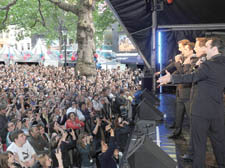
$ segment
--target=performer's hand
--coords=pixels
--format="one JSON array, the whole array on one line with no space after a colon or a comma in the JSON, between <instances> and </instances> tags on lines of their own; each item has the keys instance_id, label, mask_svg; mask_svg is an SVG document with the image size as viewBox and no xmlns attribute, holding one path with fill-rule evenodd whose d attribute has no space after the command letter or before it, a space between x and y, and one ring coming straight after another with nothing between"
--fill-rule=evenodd
<instances>
[{"instance_id":1,"label":"performer's hand","mask_svg":"<svg viewBox=\"0 0 225 168\"><path fill-rule=\"evenodd\" d=\"M203 62L200 58L197 62L196 62L197 67L198 66Z\"/></svg>"},{"instance_id":2,"label":"performer's hand","mask_svg":"<svg viewBox=\"0 0 225 168\"><path fill-rule=\"evenodd\" d=\"M161 77L157 80L157 83L160 83L159 87L160 86L161 86L170 82L171 82L171 74L167 71L166 70L166 75L165 75Z\"/></svg>"},{"instance_id":3,"label":"performer's hand","mask_svg":"<svg viewBox=\"0 0 225 168\"><path fill-rule=\"evenodd\" d=\"M154 75L156 76L160 75L160 70L159 72L155 72Z\"/></svg>"}]
</instances>

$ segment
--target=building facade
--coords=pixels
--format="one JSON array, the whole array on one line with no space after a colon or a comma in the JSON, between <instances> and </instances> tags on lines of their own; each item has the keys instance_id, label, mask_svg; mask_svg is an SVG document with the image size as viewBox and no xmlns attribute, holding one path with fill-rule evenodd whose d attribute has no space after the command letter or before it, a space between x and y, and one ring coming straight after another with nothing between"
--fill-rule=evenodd
<instances>
[{"instance_id":1,"label":"building facade","mask_svg":"<svg viewBox=\"0 0 225 168\"><path fill-rule=\"evenodd\" d=\"M4 47L4 45L10 45L12 46L19 51L23 52L24 51L30 51L32 48L31 38L28 36L27 38L24 29L19 28L15 25L11 25L9 26L8 26L7 30L0 32L0 48ZM21 40L19 40L19 37L25 37Z\"/></svg>"}]
</instances>

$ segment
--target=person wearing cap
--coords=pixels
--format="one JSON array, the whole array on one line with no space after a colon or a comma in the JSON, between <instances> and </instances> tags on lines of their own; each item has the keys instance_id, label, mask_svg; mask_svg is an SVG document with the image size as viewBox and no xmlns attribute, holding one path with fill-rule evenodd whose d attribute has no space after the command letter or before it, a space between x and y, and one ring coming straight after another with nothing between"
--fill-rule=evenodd
<instances>
[{"instance_id":1,"label":"person wearing cap","mask_svg":"<svg viewBox=\"0 0 225 168\"><path fill-rule=\"evenodd\" d=\"M69 113L73 112L74 113L78 116L79 120L84 121L85 121L85 117L82 113L78 108L78 103L74 101L73 103L72 101L72 106L66 110L68 111L66 113L68 117Z\"/></svg>"}]
</instances>

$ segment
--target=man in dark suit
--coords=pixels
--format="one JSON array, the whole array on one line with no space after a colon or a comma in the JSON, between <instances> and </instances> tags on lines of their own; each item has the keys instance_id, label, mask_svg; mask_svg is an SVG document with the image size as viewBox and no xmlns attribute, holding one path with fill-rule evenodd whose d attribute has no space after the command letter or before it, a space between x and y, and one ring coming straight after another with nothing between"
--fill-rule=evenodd
<instances>
[{"instance_id":1,"label":"man in dark suit","mask_svg":"<svg viewBox=\"0 0 225 168\"><path fill-rule=\"evenodd\" d=\"M224 44L220 39L212 38L207 41L206 46L207 61L203 62L197 70L190 74L182 75L170 75L170 73L162 77L157 81L160 85L165 84L170 82L175 83L190 83L194 82L197 83L197 87L196 91L193 96L193 101L191 106L192 132L192 140L194 153L193 164L193 168L204 168L205 166L206 144L208 135L212 143L213 149L219 168L225 168L225 137L224 114L223 91L225 87L225 56L220 55L224 49Z\"/></svg>"},{"instance_id":2,"label":"man in dark suit","mask_svg":"<svg viewBox=\"0 0 225 168\"><path fill-rule=\"evenodd\" d=\"M187 98L186 98L187 96L189 100L189 96L186 95L188 94L183 94L185 89L185 87L183 87L183 84L180 84L176 86L176 104L175 119L172 124L172 125L168 127L176 130L170 135L169 134L169 138L173 138L175 139L179 137L181 133L182 119L182 115L186 108L184 107L188 107ZM174 59L175 60L170 61L170 64L165 67L164 69L159 72L156 72L155 74L156 76L162 74L160 75L165 75L167 70L168 71L171 73L178 74L183 74L184 72L183 67L182 65L185 59L185 55L184 57L185 52L186 48L185 50L186 45L190 43L190 41L186 39L184 39L179 41L178 42L178 49L180 52L180 54L176 55ZM185 105L183 107L183 104L187 104ZM184 102L186 103L183 103Z\"/></svg>"},{"instance_id":3,"label":"man in dark suit","mask_svg":"<svg viewBox=\"0 0 225 168\"><path fill-rule=\"evenodd\" d=\"M187 64L186 65L186 69L188 69L188 72L186 73L191 73L195 71L199 66L202 62L206 61L206 43L208 39L205 37L200 37L196 38L196 41L194 49L196 54L196 57L192 57L189 63ZM192 143L191 139L190 139L187 153L186 153L180 157L183 159L185 160L183 161L193 161L193 150ZM196 91L197 87L196 83L192 83L192 86L190 96L190 107L193 101L193 96ZM191 135L191 129L190 130L190 137ZM191 123L190 122L190 126L191 128ZM191 113L191 108L190 111ZM190 114L189 116L191 116Z\"/></svg>"},{"instance_id":4,"label":"man in dark suit","mask_svg":"<svg viewBox=\"0 0 225 168\"><path fill-rule=\"evenodd\" d=\"M179 84L177 85L176 102L176 107L175 130L168 138L178 139L182 132L182 127L185 113L190 119L190 102L189 100L190 98L191 84ZM184 59L185 60L180 63L180 67L181 68L177 69L177 73L175 72L174 74L185 74L189 72L189 68L188 68L191 63L191 59L192 57L196 57L193 52L194 44L195 43L189 42L184 47L184 53L183 51Z\"/></svg>"}]
</instances>

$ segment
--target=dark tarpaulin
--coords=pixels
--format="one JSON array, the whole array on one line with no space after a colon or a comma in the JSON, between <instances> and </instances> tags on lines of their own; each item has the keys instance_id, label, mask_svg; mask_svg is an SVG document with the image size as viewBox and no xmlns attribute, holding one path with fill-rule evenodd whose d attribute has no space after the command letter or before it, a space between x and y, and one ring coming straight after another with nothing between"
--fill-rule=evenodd
<instances>
[{"instance_id":1,"label":"dark tarpaulin","mask_svg":"<svg viewBox=\"0 0 225 168\"><path fill-rule=\"evenodd\" d=\"M204 24L225 23L225 1L223 0L174 0L173 4L168 5L164 3L164 10L158 13L158 26L167 25L172 25L195 24ZM149 62L150 62L151 48L151 27L152 23L151 8L151 0L148 0L150 3L146 5L146 0L107 0L105 1L107 2L118 19L122 24L127 31L127 34L135 44ZM166 52L164 49L166 59L165 57L164 61L170 59L175 52L177 40L178 41L184 38L194 41L195 37L204 35L201 31L190 31L184 30L182 31L178 31L162 33L167 37L165 46L167 47ZM147 9L147 6L150 7ZM157 1L160 2L160 0Z\"/></svg>"},{"instance_id":2,"label":"dark tarpaulin","mask_svg":"<svg viewBox=\"0 0 225 168\"><path fill-rule=\"evenodd\" d=\"M219 23L225 23L225 11L224 9L225 5L225 1L223 0L174 0L174 3L170 5L165 5L165 7L163 11L159 13L158 18L158 24L161 25L166 25L185 24L198 24Z\"/></svg>"},{"instance_id":3,"label":"dark tarpaulin","mask_svg":"<svg viewBox=\"0 0 225 168\"><path fill-rule=\"evenodd\" d=\"M150 58L150 45L151 33L148 28L151 24L151 13L147 12L146 10L146 6L145 1L139 0L106 0L106 1L109 5L118 19L127 31L127 34L129 38L133 41L138 48L147 59L149 62ZM136 32L140 30L142 31L138 32Z\"/></svg>"}]
</instances>

